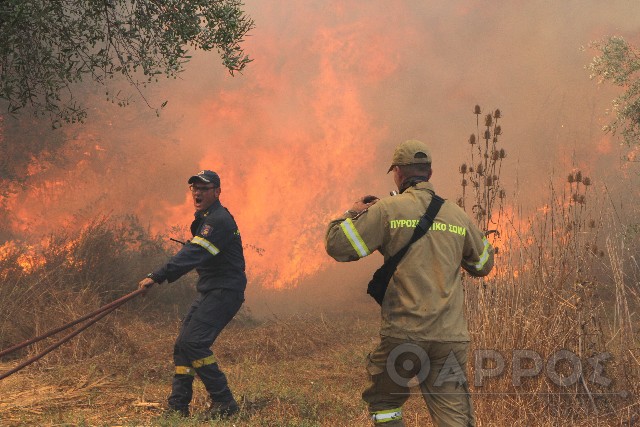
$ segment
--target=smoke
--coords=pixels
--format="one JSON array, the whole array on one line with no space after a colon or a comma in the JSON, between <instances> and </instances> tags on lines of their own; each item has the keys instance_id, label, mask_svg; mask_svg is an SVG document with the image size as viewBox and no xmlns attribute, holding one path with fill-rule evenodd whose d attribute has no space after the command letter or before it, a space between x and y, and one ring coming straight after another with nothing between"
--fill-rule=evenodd
<instances>
[{"instance_id":1,"label":"smoke","mask_svg":"<svg viewBox=\"0 0 640 427\"><path fill-rule=\"evenodd\" d=\"M616 142L600 133L614 91L591 83L584 67L593 54L579 50L593 40L616 33L638 42L640 4L623 1L520 1L495 5L473 0L424 2L248 1L245 8L257 24L244 46L254 60L242 75L228 76L215 55L196 52L181 79L163 82L145 94L153 106L169 101L159 118L140 100L124 109L105 103L101 88L81 87L90 108L87 124L37 134L25 131L25 124L4 119L3 144L45 147L23 161L21 172L6 176L0 238L39 237L64 225L81 224L98 214L135 213L156 232L190 222L193 209L185 181L202 168L217 170L222 180L222 201L237 219L246 245L251 286L268 288L321 287L324 281L341 281L331 272L338 268L323 251L325 224L363 194L385 195L394 188L392 178L385 175L395 144L413 137L431 144L434 158L434 184L439 194L453 200L460 194L458 165L467 160L467 138L475 129L474 104L480 104L486 112L498 108L503 112L501 145L508 151L502 185L521 203L536 208L544 198L541 190L551 174L561 177L577 166L597 180L606 178L622 152ZM359 281L373 270L370 263L350 265ZM43 138L64 142L41 146Z\"/></svg>"}]
</instances>

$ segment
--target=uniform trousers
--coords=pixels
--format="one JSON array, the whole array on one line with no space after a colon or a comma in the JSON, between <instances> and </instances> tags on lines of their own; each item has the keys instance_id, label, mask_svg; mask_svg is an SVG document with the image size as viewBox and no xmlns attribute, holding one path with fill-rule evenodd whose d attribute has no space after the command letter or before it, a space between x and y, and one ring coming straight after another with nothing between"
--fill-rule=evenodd
<instances>
[{"instance_id":1,"label":"uniform trousers","mask_svg":"<svg viewBox=\"0 0 640 427\"><path fill-rule=\"evenodd\" d=\"M168 399L169 407L175 409L186 409L191 401L193 381L196 374L202 381L213 402L227 403L234 400L225 375L220 369L210 348L222 330L226 326L239 310L244 300L243 292L226 289L215 289L201 294L192 304L183 322L174 346L173 358L176 369L172 384L172 392Z\"/></svg>"},{"instance_id":2,"label":"uniform trousers","mask_svg":"<svg viewBox=\"0 0 640 427\"><path fill-rule=\"evenodd\" d=\"M411 387L417 385L430 413L433 423L437 426L475 427L475 420L466 375L467 354L469 346L468 342L428 342L413 341L383 336L378 347L369 355L367 369L370 376L370 385L363 393L362 397L368 404L370 413L375 424L387 427L397 427L405 425L402 419L402 407L411 394Z\"/></svg>"}]
</instances>

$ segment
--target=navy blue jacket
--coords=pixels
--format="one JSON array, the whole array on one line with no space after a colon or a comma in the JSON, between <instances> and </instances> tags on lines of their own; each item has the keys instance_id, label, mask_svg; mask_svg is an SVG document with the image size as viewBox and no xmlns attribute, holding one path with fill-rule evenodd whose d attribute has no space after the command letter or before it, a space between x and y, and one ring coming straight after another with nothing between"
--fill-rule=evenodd
<instances>
[{"instance_id":1,"label":"navy blue jacket","mask_svg":"<svg viewBox=\"0 0 640 427\"><path fill-rule=\"evenodd\" d=\"M206 292L215 289L223 288L236 290L241 292L245 290L247 281L245 271L245 264L240 233L233 217L223 205L217 199L214 204L205 211L195 213L195 219L191 225L191 231L193 238L174 256L162 267L155 271L149 276L158 283L174 281L195 268L199 276L196 288L199 292Z\"/></svg>"}]
</instances>

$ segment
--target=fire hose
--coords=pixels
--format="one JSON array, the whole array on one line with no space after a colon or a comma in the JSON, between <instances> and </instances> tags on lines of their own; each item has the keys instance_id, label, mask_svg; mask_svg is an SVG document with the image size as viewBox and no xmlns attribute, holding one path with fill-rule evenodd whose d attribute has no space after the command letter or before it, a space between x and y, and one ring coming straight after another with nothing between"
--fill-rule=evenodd
<instances>
[{"instance_id":1,"label":"fire hose","mask_svg":"<svg viewBox=\"0 0 640 427\"><path fill-rule=\"evenodd\" d=\"M20 370L43 357L103 318L116 309L137 296L147 291L147 289L139 289L118 299L88 314L55 329L49 331L41 335L13 346L0 352L0 357L7 355L34 343L42 340L65 330L87 320L89 321L76 330L51 345L38 354L34 356L10 370L0 375L0 380L5 378Z\"/></svg>"}]
</instances>

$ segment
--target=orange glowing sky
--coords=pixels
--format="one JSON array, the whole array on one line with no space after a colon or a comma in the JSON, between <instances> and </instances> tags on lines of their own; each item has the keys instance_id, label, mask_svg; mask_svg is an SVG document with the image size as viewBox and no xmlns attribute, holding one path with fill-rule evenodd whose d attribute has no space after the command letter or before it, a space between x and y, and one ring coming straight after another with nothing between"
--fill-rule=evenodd
<instances>
[{"instance_id":1,"label":"orange glowing sky","mask_svg":"<svg viewBox=\"0 0 640 427\"><path fill-rule=\"evenodd\" d=\"M190 223L193 208L186 186L187 177L205 168L220 172L223 190L221 199L238 221L245 243L265 250L262 254L247 250L250 281L266 287L292 286L334 266L323 250L324 226L333 215L349 208L353 200L365 194L387 195L394 181L385 174L395 144L412 137L428 142L433 149L435 190L451 200L459 195L457 167L467 159L467 136L475 130L474 104L480 104L486 110L500 108L504 115L502 144L507 151L503 185L518 204L543 205L542 182L578 167L596 180L603 179L620 154L618 144L600 133L614 92L589 80L584 66L594 53L579 50L591 41L615 33L640 42L640 3L625 1L516 1L498 5L474 0L385 2L308 0L292 2L247 0L246 9L257 25L243 46L254 60L243 74L231 77L223 70L216 55L197 52L181 79L164 82L146 93L152 105L170 101L158 119L140 100L123 110L105 103L100 90L88 94L89 118L84 126L67 126L62 131L68 140L63 151L69 160L63 164L34 158L26 188L11 198L3 237L23 236L31 231L47 232L68 224L83 223L98 213L116 214L133 212L157 231Z\"/></svg>"}]
</instances>

